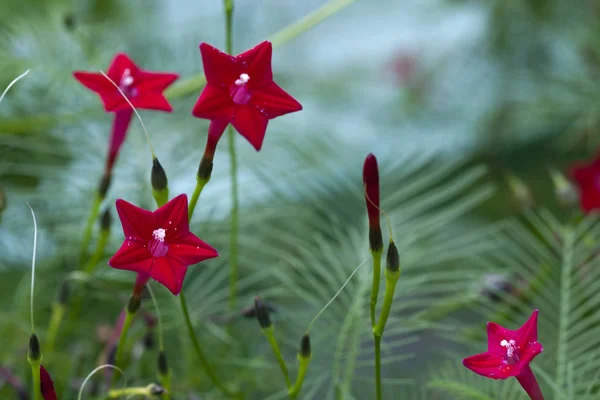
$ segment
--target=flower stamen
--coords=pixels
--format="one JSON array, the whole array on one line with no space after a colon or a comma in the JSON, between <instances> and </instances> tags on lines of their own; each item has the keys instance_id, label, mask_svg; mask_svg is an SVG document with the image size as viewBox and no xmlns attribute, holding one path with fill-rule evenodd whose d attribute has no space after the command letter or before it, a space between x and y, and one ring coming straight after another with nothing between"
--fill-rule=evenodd
<instances>
[{"instance_id":1,"label":"flower stamen","mask_svg":"<svg viewBox=\"0 0 600 400\"><path fill-rule=\"evenodd\" d=\"M242 86L247 83L250 79L249 75L245 73L241 73L239 79L236 80L235 83L238 86Z\"/></svg>"},{"instance_id":2,"label":"flower stamen","mask_svg":"<svg viewBox=\"0 0 600 400\"><path fill-rule=\"evenodd\" d=\"M501 346L506 348L506 352L508 361L513 363L517 363L519 360L518 354L514 354L517 352L518 348L514 339L513 341L512 339L508 341L504 339L500 343Z\"/></svg>"}]
</instances>

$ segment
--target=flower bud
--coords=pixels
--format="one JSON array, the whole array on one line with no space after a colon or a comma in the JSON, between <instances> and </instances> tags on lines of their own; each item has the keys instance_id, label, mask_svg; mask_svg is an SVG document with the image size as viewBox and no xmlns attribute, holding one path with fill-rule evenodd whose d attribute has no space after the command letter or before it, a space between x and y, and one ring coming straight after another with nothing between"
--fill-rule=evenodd
<instances>
[{"instance_id":1,"label":"flower bud","mask_svg":"<svg viewBox=\"0 0 600 400\"><path fill-rule=\"evenodd\" d=\"M158 361L158 372L160 376L168 376L169 374L169 370L167 358L165 353L163 349L159 352Z\"/></svg>"},{"instance_id":2,"label":"flower bud","mask_svg":"<svg viewBox=\"0 0 600 400\"><path fill-rule=\"evenodd\" d=\"M363 182L365 193L365 198L367 209L369 224L369 234L370 250L373 252L380 252L383 248L383 243L380 225L380 209L379 176L377 159L371 152L365 159L363 170Z\"/></svg>"},{"instance_id":3,"label":"flower bud","mask_svg":"<svg viewBox=\"0 0 600 400\"><path fill-rule=\"evenodd\" d=\"M165 190L168 186L168 182L165 170L164 169L157 158L154 158L152 167L151 176L151 180L152 188L157 191L161 191Z\"/></svg>"},{"instance_id":4,"label":"flower bud","mask_svg":"<svg viewBox=\"0 0 600 400\"><path fill-rule=\"evenodd\" d=\"M100 198L104 199L110 186L112 176L110 173L104 175L101 180L97 190L98 190L98 194Z\"/></svg>"},{"instance_id":5,"label":"flower bud","mask_svg":"<svg viewBox=\"0 0 600 400\"><path fill-rule=\"evenodd\" d=\"M127 309L128 313L133 314L135 314L139 309L141 305L142 300L140 296L131 296L129 300L127 305Z\"/></svg>"},{"instance_id":6,"label":"flower bud","mask_svg":"<svg viewBox=\"0 0 600 400\"><path fill-rule=\"evenodd\" d=\"M101 216L100 223L101 230L105 232L109 232L112 222L112 216L110 211L110 207L107 207L104 211Z\"/></svg>"},{"instance_id":7,"label":"flower bud","mask_svg":"<svg viewBox=\"0 0 600 400\"><path fill-rule=\"evenodd\" d=\"M147 349L152 349L154 346L154 333L152 329L148 329L145 334L143 340L144 348Z\"/></svg>"},{"instance_id":8,"label":"flower bud","mask_svg":"<svg viewBox=\"0 0 600 400\"><path fill-rule=\"evenodd\" d=\"M30 336L29 343L28 355L27 356L29 361L32 362L41 362L42 356L41 352L40 345L37 335L35 333Z\"/></svg>"},{"instance_id":9,"label":"flower bud","mask_svg":"<svg viewBox=\"0 0 600 400\"><path fill-rule=\"evenodd\" d=\"M272 325L270 318L268 309L266 305L262 301L259 296L255 296L255 303L256 317L258 321L261 328L264 329L271 327Z\"/></svg>"},{"instance_id":10,"label":"flower bud","mask_svg":"<svg viewBox=\"0 0 600 400\"><path fill-rule=\"evenodd\" d=\"M311 348L310 338L308 333L306 333L302 336L300 346L299 356L303 358L311 358L312 355Z\"/></svg>"},{"instance_id":11,"label":"flower bud","mask_svg":"<svg viewBox=\"0 0 600 400\"><path fill-rule=\"evenodd\" d=\"M400 269L400 265L399 254L396 246L394 242L390 241L388 248L386 260L386 267L388 271L393 272L398 272Z\"/></svg>"},{"instance_id":12,"label":"flower bud","mask_svg":"<svg viewBox=\"0 0 600 400\"><path fill-rule=\"evenodd\" d=\"M59 289L58 300L57 298L58 304L63 305L67 303L69 298L69 292L70 292L69 288L69 284L68 280L63 280Z\"/></svg>"}]
</instances>

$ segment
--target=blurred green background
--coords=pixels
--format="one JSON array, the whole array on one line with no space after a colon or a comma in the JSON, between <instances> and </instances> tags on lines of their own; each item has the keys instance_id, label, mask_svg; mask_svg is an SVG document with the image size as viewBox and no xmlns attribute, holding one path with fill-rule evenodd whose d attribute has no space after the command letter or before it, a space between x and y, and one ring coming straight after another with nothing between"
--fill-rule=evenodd
<instances>
[{"instance_id":1,"label":"blurred green background","mask_svg":"<svg viewBox=\"0 0 600 400\"><path fill-rule=\"evenodd\" d=\"M597 80L600 70L600 5L595 1L539 0L304 0L236 0L233 45L237 54L270 37L278 46L273 55L274 79L305 106L303 111L271 121L261 153L238 137L241 189L240 308L250 306L256 292L278 308L274 318L290 368L294 369L296 348L308 322L368 254L361 170L367 152L376 153L381 167L382 206L389 213L401 254L403 274L384 350L386 398L470 398L462 392L440 390L443 380L468 380L481 389L489 382L459 369L458 360L471 352L458 344L456 333L468 323L481 330L494 313L478 313L490 276L513 283L516 272L531 290L539 259L516 252L506 225L529 237L530 248L560 246L545 237L545 229L567 221L571 213L558 208L548 168L567 171L574 162L593 156L599 142L600 102ZM81 267L77 258L81 236L103 166L111 121L97 98L72 78L72 70L106 70L115 52L126 51L141 68L182 74L170 98L174 113L141 112L157 154L168 175L171 194L191 193L206 138L207 122L193 118L190 111L202 87L195 80L201 76L200 41L224 48L223 4L216 0L4 0L0 6L0 88L29 68L32 72L13 87L0 105L0 184L2 209L0 228L1 363L27 383L28 301L33 228L26 200L37 213L39 230L36 311L43 351L44 331L59 284ZM256 323L228 310L229 170L225 143L219 144L212 180L203 193L191 229L221 252L221 258L190 268L185 289L197 329L221 375L242 386L250 398L285 398L275 362ZM115 222L106 255L92 277L71 282L74 294L85 293L84 313L76 321L67 315L54 353L45 355L63 399L74 399L81 380L99 361L102 328L113 324L134 280L131 273L110 270L105 263L123 239L113 204L120 197L146 208L154 207L149 180L151 160L140 125L134 120L116 166L112 185L103 208L112 209ZM370 275L368 263L313 329L313 359L303 398L372 399L372 354L365 297ZM218 398L189 350L178 307L171 295L156 285L163 314L178 398ZM146 384L155 380L153 349L145 349L128 369L128 383ZM519 176L529 188L537 213L516 201L506 177ZM520 312L502 314L513 329L539 304L518 296ZM145 333L143 323L135 324L131 344L134 356ZM561 257L554 255L559 278L541 283L563 288ZM306 32L284 30L307 15ZM11 387L0 387L2 398L14 396ZM490 382L493 394L503 383Z\"/></svg>"}]
</instances>

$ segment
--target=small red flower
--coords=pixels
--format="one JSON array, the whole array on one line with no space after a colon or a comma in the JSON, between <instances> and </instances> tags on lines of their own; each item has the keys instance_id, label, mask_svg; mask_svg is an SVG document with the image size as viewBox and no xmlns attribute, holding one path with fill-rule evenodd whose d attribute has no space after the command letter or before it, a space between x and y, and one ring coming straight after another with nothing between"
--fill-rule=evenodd
<instances>
[{"instance_id":1,"label":"small red flower","mask_svg":"<svg viewBox=\"0 0 600 400\"><path fill-rule=\"evenodd\" d=\"M42 366L40 366L40 370L41 390L44 400L57 400L57 395L56 395L53 382L49 374L46 369Z\"/></svg>"},{"instance_id":2,"label":"small red flower","mask_svg":"<svg viewBox=\"0 0 600 400\"><path fill-rule=\"evenodd\" d=\"M488 322L487 326L488 342L488 351L483 353L468 357L463 360L464 365L477 374L494 379L504 379L515 376L532 400L543 400L543 396L535 377L529 365L532 360L543 351L543 347L537 340L537 324L538 310L535 310L525 324L515 331L507 329L493 322Z\"/></svg>"},{"instance_id":3,"label":"small red flower","mask_svg":"<svg viewBox=\"0 0 600 400\"><path fill-rule=\"evenodd\" d=\"M116 205L126 239L121 247L108 263L114 268L128 270L148 275L169 289L176 296L181 290L188 266L218 256L218 252L213 248L190 232L188 221L188 205L187 196L183 194L176 197L154 212L142 209L121 199L117 200Z\"/></svg>"},{"instance_id":4,"label":"small red flower","mask_svg":"<svg viewBox=\"0 0 600 400\"><path fill-rule=\"evenodd\" d=\"M232 123L236 130L249 141L257 151L261 149L267 126L269 120L285 114L301 110L302 105L282 89L274 81L271 67L272 47L271 42L265 41L253 48L236 56L229 55L205 43L201 43L200 47L207 83L191 113L196 117L211 120L211 129L220 136L228 124Z\"/></svg>"},{"instance_id":5,"label":"small red flower","mask_svg":"<svg viewBox=\"0 0 600 400\"><path fill-rule=\"evenodd\" d=\"M600 156L598 156L593 160L587 164L577 166L572 169L571 175L578 184L580 193L580 205L585 212L600 209Z\"/></svg>"},{"instance_id":6,"label":"small red flower","mask_svg":"<svg viewBox=\"0 0 600 400\"><path fill-rule=\"evenodd\" d=\"M172 108L162 92L178 78L178 74L146 71L141 69L124 53L119 53L114 58L107 73L111 80L116 83L135 108L172 112ZM106 168L107 172L111 171L119 150L125 139L127 131L133 112L130 106L113 83L100 73L83 72L77 71L73 73L74 77L90 90L94 91L100 96L106 112L116 112L109 148L109 155Z\"/></svg>"}]
</instances>

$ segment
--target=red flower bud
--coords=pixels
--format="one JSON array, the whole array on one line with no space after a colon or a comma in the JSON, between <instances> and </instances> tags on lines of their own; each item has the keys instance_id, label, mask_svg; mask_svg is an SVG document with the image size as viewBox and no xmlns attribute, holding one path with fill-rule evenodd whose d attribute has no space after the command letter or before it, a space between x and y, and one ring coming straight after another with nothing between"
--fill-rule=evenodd
<instances>
[{"instance_id":1,"label":"red flower bud","mask_svg":"<svg viewBox=\"0 0 600 400\"><path fill-rule=\"evenodd\" d=\"M365 198L369 222L369 239L371 251L382 251L383 247L383 243L380 225L380 208L379 177L378 166L376 158L371 152L365 159L363 170L363 181L365 193Z\"/></svg>"},{"instance_id":2,"label":"red flower bud","mask_svg":"<svg viewBox=\"0 0 600 400\"><path fill-rule=\"evenodd\" d=\"M57 400L57 395L56 395L53 382L49 374L46 369L42 366L40 366L41 391L44 400Z\"/></svg>"}]
</instances>

